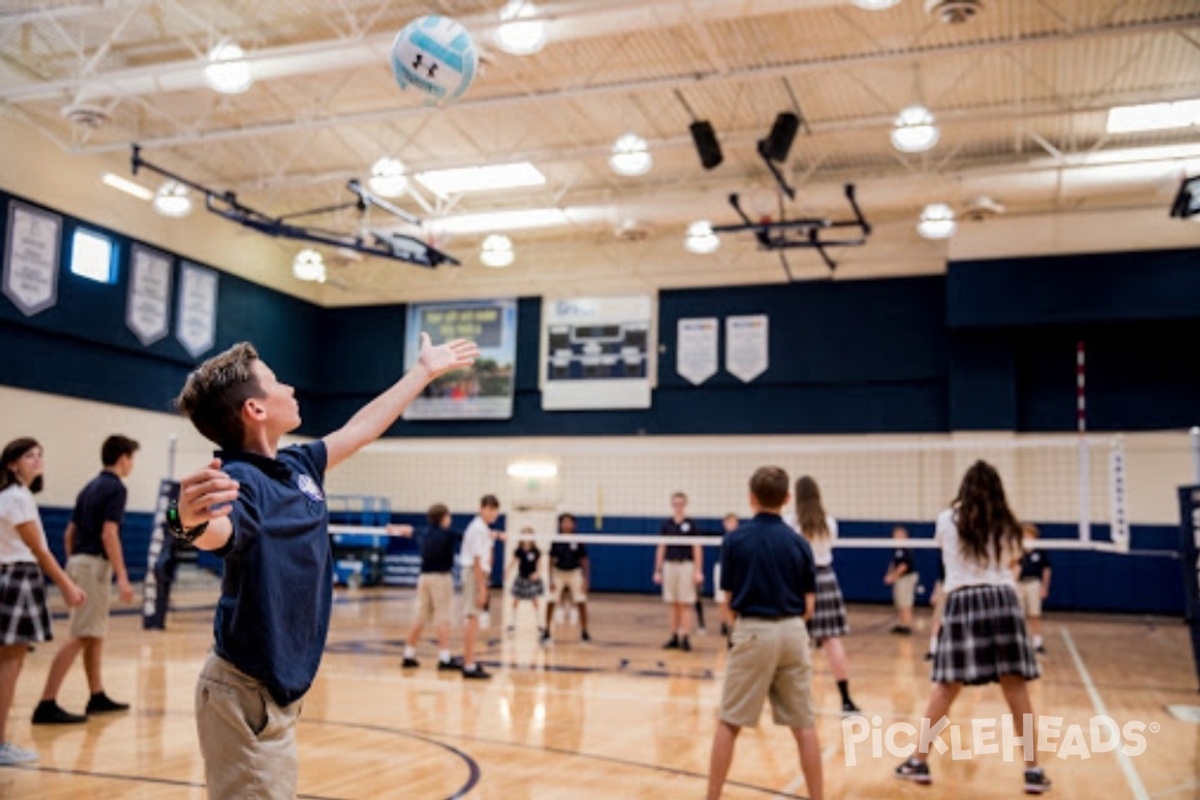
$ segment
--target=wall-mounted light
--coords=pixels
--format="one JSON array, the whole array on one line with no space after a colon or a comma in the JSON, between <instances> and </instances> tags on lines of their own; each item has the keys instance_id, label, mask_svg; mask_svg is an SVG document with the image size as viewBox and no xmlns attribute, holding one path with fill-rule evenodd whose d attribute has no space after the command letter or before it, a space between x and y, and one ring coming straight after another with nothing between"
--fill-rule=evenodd
<instances>
[{"instance_id":1,"label":"wall-mounted light","mask_svg":"<svg viewBox=\"0 0 1200 800\"><path fill-rule=\"evenodd\" d=\"M218 92L228 94L236 94L246 92L254 82L249 63L245 60L242 48L230 40L224 39L214 46L208 55L208 64L204 69L204 81L209 87Z\"/></svg>"},{"instance_id":2,"label":"wall-mounted light","mask_svg":"<svg viewBox=\"0 0 1200 800\"><path fill-rule=\"evenodd\" d=\"M894 122L894 127L891 133L891 141L894 147L901 152L910 153L922 152L930 149L936 145L940 138L940 132L934 121L932 113L924 105L914 104L903 109Z\"/></svg>"},{"instance_id":3,"label":"wall-mounted light","mask_svg":"<svg viewBox=\"0 0 1200 800\"><path fill-rule=\"evenodd\" d=\"M610 168L617 174L625 176L637 176L645 174L651 169L653 162L646 141L641 137L633 133L626 133L618 138L614 143L609 161Z\"/></svg>"},{"instance_id":4,"label":"wall-mounted light","mask_svg":"<svg viewBox=\"0 0 1200 800\"><path fill-rule=\"evenodd\" d=\"M558 465L553 462L524 461L522 462L515 462L508 465L506 471L509 477L522 479L537 478L552 478L558 476Z\"/></svg>"},{"instance_id":5,"label":"wall-mounted light","mask_svg":"<svg viewBox=\"0 0 1200 800\"><path fill-rule=\"evenodd\" d=\"M305 248L295 256L292 267L294 277L300 280L324 283L326 279L326 268L321 253L311 248Z\"/></svg>"},{"instance_id":6,"label":"wall-mounted light","mask_svg":"<svg viewBox=\"0 0 1200 800\"><path fill-rule=\"evenodd\" d=\"M951 237L956 231L957 225L954 212L946 203L934 203L926 206L922 212L917 228L919 235L928 239L943 239Z\"/></svg>"},{"instance_id":7,"label":"wall-mounted light","mask_svg":"<svg viewBox=\"0 0 1200 800\"><path fill-rule=\"evenodd\" d=\"M187 216L192 210L192 201L188 193L187 187L173 180L168 180L159 188L153 200L153 207L159 213L165 216L177 218Z\"/></svg>"}]
</instances>

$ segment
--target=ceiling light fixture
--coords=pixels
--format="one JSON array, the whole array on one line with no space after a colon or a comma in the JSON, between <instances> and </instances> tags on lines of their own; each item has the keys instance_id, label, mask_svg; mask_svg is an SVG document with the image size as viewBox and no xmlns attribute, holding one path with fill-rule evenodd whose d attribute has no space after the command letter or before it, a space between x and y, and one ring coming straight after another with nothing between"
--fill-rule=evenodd
<instances>
[{"instance_id":1,"label":"ceiling light fixture","mask_svg":"<svg viewBox=\"0 0 1200 800\"><path fill-rule=\"evenodd\" d=\"M1144 104L1115 107L1109 110L1106 129L1108 133L1122 133L1172 129L1193 126L1200 126L1200 98L1180 101Z\"/></svg>"},{"instance_id":2,"label":"ceiling light fixture","mask_svg":"<svg viewBox=\"0 0 1200 800\"><path fill-rule=\"evenodd\" d=\"M710 254L718 249L720 242L719 237L713 232L711 223L706 220L700 220L692 223L688 228L685 240L685 248L690 252L698 254Z\"/></svg>"},{"instance_id":3,"label":"ceiling light fixture","mask_svg":"<svg viewBox=\"0 0 1200 800\"><path fill-rule=\"evenodd\" d=\"M224 39L214 46L208 55L208 64L204 69L204 82L215 91L226 94L238 94L247 91L254 82L249 63L245 60L242 48L230 40Z\"/></svg>"},{"instance_id":4,"label":"ceiling light fixture","mask_svg":"<svg viewBox=\"0 0 1200 800\"><path fill-rule=\"evenodd\" d=\"M174 180L168 180L162 185L154 196L153 207L159 214L169 217L178 218L187 216L191 211L193 205L186 186Z\"/></svg>"},{"instance_id":5,"label":"ceiling light fixture","mask_svg":"<svg viewBox=\"0 0 1200 800\"><path fill-rule=\"evenodd\" d=\"M520 56L533 54L543 49L546 43L546 26L543 20L535 18L537 11L533 3L526 0L509 0L500 13L501 24L496 30L494 36L497 46L507 53Z\"/></svg>"},{"instance_id":6,"label":"ceiling light fixture","mask_svg":"<svg viewBox=\"0 0 1200 800\"><path fill-rule=\"evenodd\" d=\"M444 198L463 193L540 186L546 183L546 176L528 161L505 164L427 171L416 174L416 180L431 191Z\"/></svg>"},{"instance_id":7,"label":"ceiling light fixture","mask_svg":"<svg viewBox=\"0 0 1200 800\"><path fill-rule=\"evenodd\" d=\"M511 240L507 236L500 234L493 234L486 237L482 244L480 259L487 267L500 268L510 266L514 261L515 256Z\"/></svg>"},{"instance_id":8,"label":"ceiling light fixture","mask_svg":"<svg viewBox=\"0 0 1200 800\"><path fill-rule=\"evenodd\" d=\"M374 193L386 198L394 198L402 196L407 188L408 182L404 165L397 159L386 157L382 157L375 162L371 169L371 175L368 180L368 187Z\"/></svg>"},{"instance_id":9,"label":"ceiling light fixture","mask_svg":"<svg viewBox=\"0 0 1200 800\"><path fill-rule=\"evenodd\" d=\"M864 10L873 11L884 10L892 7L898 4L901 0L851 0L852 4Z\"/></svg>"},{"instance_id":10,"label":"ceiling light fixture","mask_svg":"<svg viewBox=\"0 0 1200 800\"><path fill-rule=\"evenodd\" d=\"M482 212L450 216L428 220L428 228L437 236L478 234L491 232L521 230L562 226L571 221L563 210L558 208L534 208L504 211Z\"/></svg>"},{"instance_id":11,"label":"ceiling light fixture","mask_svg":"<svg viewBox=\"0 0 1200 800\"><path fill-rule=\"evenodd\" d=\"M293 276L299 280L322 283L326 281L326 268L321 253L311 248L305 248L295 255L292 267Z\"/></svg>"},{"instance_id":12,"label":"ceiling light fixture","mask_svg":"<svg viewBox=\"0 0 1200 800\"><path fill-rule=\"evenodd\" d=\"M155 196L153 191L139 184L112 173L104 173L101 180L104 184L144 201L151 201Z\"/></svg>"},{"instance_id":13,"label":"ceiling light fixture","mask_svg":"<svg viewBox=\"0 0 1200 800\"><path fill-rule=\"evenodd\" d=\"M637 176L645 174L651 169L653 162L646 141L641 137L633 133L626 133L618 138L614 143L609 161L610 168L617 174L625 176Z\"/></svg>"},{"instance_id":14,"label":"ceiling light fixture","mask_svg":"<svg viewBox=\"0 0 1200 800\"><path fill-rule=\"evenodd\" d=\"M926 206L922 212L917 228L919 235L928 239L945 239L953 236L957 228L954 212L946 203L934 203Z\"/></svg>"},{"instance_id":15,"label":"ceiling light fixture","mask_svg":"<svg viewBox=\"0 0 1200 800\"><path fill-rule=\"evenodd\" d=\"M891 142L896 149L905 153L915 153L929 150L936 145L940 137L940 132L929 109L919 104L914 104L903 109L894 122L894 128L891 133Z\"/></svg>"}]
</instances>

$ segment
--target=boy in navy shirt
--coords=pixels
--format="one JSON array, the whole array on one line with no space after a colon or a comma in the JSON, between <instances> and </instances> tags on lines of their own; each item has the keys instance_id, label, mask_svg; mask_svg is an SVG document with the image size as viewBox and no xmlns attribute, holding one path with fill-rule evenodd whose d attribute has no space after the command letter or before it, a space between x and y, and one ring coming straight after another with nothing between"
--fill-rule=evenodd
<instances>
[{"instance_id":1,"label":"boy in navy shirt","mask_svg":"<svg viewBox=\"0 0 1200 800\"><path fill-rule=\"evenodd\" d=\"M764 700L770 697L775 724L790 726L798 747L801 766L810 800L823 800L823 777L811 687L812 669L806 621L815 611L816 571L810 544L783 521L780 512L789 497L789 476L779 467L760 467L750 480L750 504L756 516L725 537L722 546L721 586L736 616L722 693L719 724L714 735L709 770L707 800L719 800L731 763L736 739L743 727L757 727Z\"/></svg>"},{"instance_id":2,"label":"boy in navy shirt","mask_svg":"<svg viewBox=\"0 0 1200 800\"><path fill-rule=\"evenodd\" d=\"M896 525L891 536L898 541L884 579L884 584L892 587L894 605L897 612L897 623L891 629L892 634L911 635L913 627L913 608L915 597L915 591L918 575L912 550L903 545L910 535L904 526Z\"/></svg>"},{"instance_id":3,"label":"boy in navy shirt","mask_svg":"<svg viewBox=\"0 0 1200 800\"><path fill-rule=\"evenodd\" d=\"M463 662L449 654L449 630L452 613L454 591L452 573L457 546L462 542L462 534L450 529L451 517L448 507L439 503L430 507L427 514L429 526L419 534L421 565L417 588L418 601L415 621L411 629L404 648L402 668L414 668L420 666L416 656L416 648L424 625L432 623L435 627L439 645L438 670L459 670ZM411 527L400 526L402 535L412 535Z\"/></svg>"},{"instance_id":4,"label":"boy in navy shirt","mask_svg":"<svg viewBox=\"0 0 1200 800\"><path fill-rule=\"evenodd\" d=\"M340 429L312 443L279 448L279 440L301 424L294 388L279 381L249 343L240 343L201 364L189 377L176 403L202 434L222 448L207 467L182 478L178 503L168 508L167 527L178 538L223 557L226 567L214 623L215 645L201 672L196 691L196 721L210 798L294 799L298 774L295 734L302 699L315 678L328 632L332 602L333 566L323 485L325 473L383 434L427 384L442 374L469 366L479 354L474 343L458 339L435 347L423 332L419 357L407 374L360 410Z\"/></svg>"},{"instance_id":5,"label":"boy in navy shirt","mask_svg":"<svg viewBox=\"0 0 1200 800\"><path fill-rule=\"evenodd\" d=\"M1045 654L1041 623L1043 601L1048 597L1052 572L1049 554L1035 547L1039 532L1035 524L1027 523L1022 526L1024 549L1019 563L1018 580L1018 597L1025 615L1034 648L1038 654Z\"/></svg>"}]
</instances>

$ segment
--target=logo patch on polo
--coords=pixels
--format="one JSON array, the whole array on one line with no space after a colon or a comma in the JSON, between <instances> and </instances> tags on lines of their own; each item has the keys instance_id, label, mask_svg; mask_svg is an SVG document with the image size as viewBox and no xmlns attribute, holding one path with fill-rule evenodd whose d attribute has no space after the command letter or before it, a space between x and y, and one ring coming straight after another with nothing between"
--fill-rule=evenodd
<instances>
[{"instance_id":1,"label":"logo patch on polo","mask_svg":"<svg viewBox=\"0 0 1200 800\"><path fill-rule=\"evenodd\" d=\"M298 478L298 487L302 493L315 501L320 502L324 502L324 497L318 484L312 478L305 474L300 474Z\"/></svg>"}]
</instances>

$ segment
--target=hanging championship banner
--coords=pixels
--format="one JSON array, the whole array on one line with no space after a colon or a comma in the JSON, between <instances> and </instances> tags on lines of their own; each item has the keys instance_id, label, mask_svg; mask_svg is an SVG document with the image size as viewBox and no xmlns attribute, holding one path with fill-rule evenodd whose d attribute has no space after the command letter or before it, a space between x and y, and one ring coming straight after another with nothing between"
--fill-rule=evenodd
<instances>
[{"instance_id":1,"label":"hanging championship banner","mask_svg":"<svg viewBox=\"0 0 1200 800\"><path fill-rule=\"evenodd\" d=\"M726 350L725 359L727 371L744 382L750 382L763 373L768 368L768 317L764 315L749 315L726 317Z\"/></svg>"},{"instance_id":2,"label":"hanging championship banner","mask_svg":"<svg viewBox=\"0 0 1200 800\"><path fill-rule=\"evenodd\" d=\"M28 317L55 305L59 262L59 247L62 217L10 199L3 276L3 293Z\"/></svg>"},{"instance_id":3,"label":"hanging championship banner","mask_svg":"<svg viewBox=\"0 0 1200 800\"><path fill-rule=\"evenodd\" d=\"M127 298L126 319L127 326L135 333L143 345L149 345L161 339L167 334L172 280L172 257L136 244L131 248L129 285Z\"/></svg>"},{"instance_id":4,"label":"hanging championship banner","mask_svg":"<svg viewBox=\"0 0 1200 800\"><path fill-rule=\"evenodd\" d=\"M677 373L695 385L699 385L717 373L718 365L718 321L716 317L679 319L677 329L676 364Z\"/></svg>"},{"instance_id":5,"label":"hanging championship banner","mask_svg":"<svg viewBox=\"0 0 1200 800\"><path fill-rule=\"evenodd\" d=\"M512 417L516 353L517 316L515 299L502 299L419 304L409 304L407 314L405 356L405 371L416 363L420 348L419 333L428 333L435 345L459 338L474 340L479 347L480 355L472 367L442 376L430 383L404 412L403 419L508 419Z\"/></svg>"},{"instance_id":6,"label":"hanging championship banner","mask_svg":"<svg viewBox=\"0 0 1200 800\"><path fill-rule=\"evenodd\" d=\"M653 302L650 296L559 299L543 299L542 407L546 410L648 408L651 404Z\"/></svg>"},{"instance_id":7,"label":"hanging championship banner","mask_svg":"<svg viewBox=\"0 0 1200 800\"><path fill-rule=\"evenodd\" d=\"M218 277L215 271L185 262L182 267L177 310L176 337L191 356L196 357L213 347L215 341Z\"/></svg>"}]
</instances>

